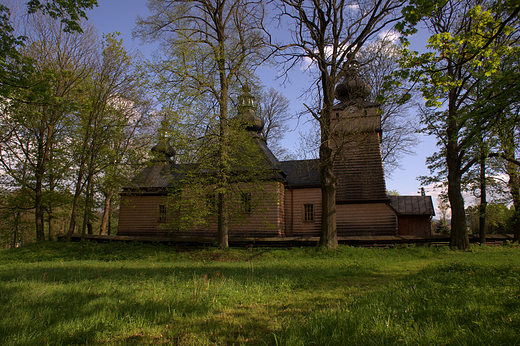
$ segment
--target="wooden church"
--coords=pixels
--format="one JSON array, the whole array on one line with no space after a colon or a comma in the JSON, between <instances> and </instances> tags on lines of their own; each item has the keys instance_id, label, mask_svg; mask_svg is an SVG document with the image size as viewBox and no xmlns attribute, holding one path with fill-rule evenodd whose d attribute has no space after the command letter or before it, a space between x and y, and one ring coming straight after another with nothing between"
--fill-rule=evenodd
<instances>
[{"instance_id":1,"label":"wooden church","mask_svg":"<svg viewBox=\"0 0 520 346\"><path fill-rule=\"evenodd\" d=\"M338 180L336 196L337 228L338 237L406 235L427 236L431 234L431 219L434 214L433 204L430 196L387 196L380 146L382 135L380 105L366 100L372 90L354 72L336 87L336 97L339 102L334 106L332 122L335 152L334 172ZM263 123L246 107L238 111L239 115L248 120L251 141L258 150L263 165L264 179L249 182L241 181L230 202L234 217L229 226L229 238L251 237L260 238L285 237L316 237L320 236L321 216L321 193L318 160L302 160L280 161L272 154L266 142L257 135L262 129ZM151 150L162 159L154 160L122 191L117 236L201 237L215 238L217 234L216 218L207 212L208 222L181 230L175 227L175 220L183 210L171 212L168 200L177 182L192 167L175 163L173 149L162 142ZM211 202L198 207L212 209ZM246 92L241 99L248 101L251 97Z\"/></svg>"}]
</instances>

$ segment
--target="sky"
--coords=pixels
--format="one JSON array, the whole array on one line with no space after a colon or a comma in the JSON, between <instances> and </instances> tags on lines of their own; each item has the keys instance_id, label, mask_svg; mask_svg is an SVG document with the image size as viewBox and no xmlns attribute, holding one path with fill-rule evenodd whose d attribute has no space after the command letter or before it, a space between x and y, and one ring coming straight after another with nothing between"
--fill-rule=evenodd
<instances>
[{"instance_id":1,"label":"sky","mask_svg":"<svg viewBox=\"0 0 520 346\"><path fill-rule=\"evenodd\" d=\"M132 31L135 27L135 22L138 15L145 17L150 14L145 0L98 0L99 6L87 13L89 20L93 22L100 34L118 31L127 49L137 49L148 57L157 46L149 45L142 45L140 41L132 39ZM417 179L418 176L430 175L425 163L426 158L436 152L436 138L428 136L419 136L413 149L417 154L405 156L400 162L401 168L396 169L391 175L386 177L386 184L387 190L395 190L401 195L416 195L420 193L420 183ZM273 87L284 94L290 101L291 112L296 113L303 109L303 101L300 96L308 85L301 71L293 71L290 82L281 86L281 81L276 79L277 72L275 67L267 67L258 72L263 84L268 87ZM290 122L290 130L281 144L291 152L296 152L299 141L300 133L306 133L311 126L308 122L303 119ZM424 37L419 36L411 39L411 48L419 50L424 49ZM430 187L425 187L426 194L431 194L435 204L438 192ZM437 217L441 214L437 211Z\"/></svg>"}]
</instances>

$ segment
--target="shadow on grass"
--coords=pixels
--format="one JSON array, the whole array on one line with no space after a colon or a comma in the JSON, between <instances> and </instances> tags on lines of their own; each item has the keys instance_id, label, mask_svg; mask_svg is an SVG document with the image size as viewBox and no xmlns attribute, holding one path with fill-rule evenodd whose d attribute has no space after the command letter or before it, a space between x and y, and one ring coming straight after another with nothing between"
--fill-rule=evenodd
<instances>
[{"instance_id":1,"label":"shadow on grass","mask_svg":"<svg viewBox=\"0 0 520 346\"><path fill-rule=\"evenodd\" d=\"M324 270L319 266L284 263L190 263L158 264L126 262L88 262L59 262L26 264L1 268L0 273L0 344L12 345L121 343L138 344L151 341L158 344L166 340L179 340L187 337L205 339L209 343L219 341L226 345L235 342L251 342L261 340L274 330L276 323L271 319L304 314L312 305L320 308L340 304L343 291L360 281L375 282L386 278L358 265L344 265ZM320 294L327 288L341 291L333 297ZM300 298L288 298L294 292L302 293ZM191 344L199 344L202 340L194 340Z\"/></svg>"},{"instance_id":2,"label":"shadow on grass","mask_svg":"<svg viewBox=\"0 0 520 346\"><path fill-rule=\"evenodd\" d=\"M373 291L337 308L318 311L306 318L301 318L291 321L284 325L281 332L273 333L270 343L280 345L470 345L520 345L520 273L520 267L513 265L473 265L453 263L430 267L380 287Z\"/></svg>"}]
</instances>

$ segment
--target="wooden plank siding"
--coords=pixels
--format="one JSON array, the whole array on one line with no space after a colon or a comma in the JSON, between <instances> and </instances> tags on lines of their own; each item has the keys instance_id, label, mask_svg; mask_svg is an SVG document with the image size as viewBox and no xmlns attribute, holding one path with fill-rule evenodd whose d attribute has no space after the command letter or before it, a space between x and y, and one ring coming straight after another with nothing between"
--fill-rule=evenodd
<instances>
[{"instance_id":1,"label":"wooden plank siding","mask_svg":"<svg viewBox=\"0 0 520 346\"><path fill-rule=\"evenodd\" d=\"M121 200L119 214L118 235L125 236L143 236L148 235L163 236L163 237L168 235L168 231L160 227L161 223L159 221L159 205L166 204L166 196L132 195L134 196L121 196Z\"/></svg>"},{"instance_id":2,"label":"wooden plank siding","mask_svg":"<svg viewBox=\"0 0 520 346\"><path fill-rule=\"evenodd\" d=\"M363 199L368 200L387 198L386 193L386 186L384 176L384 172L381 160L381 151L379 141L378 133L369 133L367 134L351 135L346 139L340 155L336 159L334 166L334 173L338 180L336 196L338 201L359 200Z\"/></svg>"},{"instance_id":3,"label":"wooden plank siding","mask_svg":"<svg viewBox=\"0 0 520 346\"><path fill-rule=\"evenodd\" d=\"M401 237L401 235L429 236L432 234L431 225L431 217L427 215L412 216L402 215L399 218L398 229L398 233Z\"/></svg>"},{"instance_id":4,"label":"wooden plank siding","mask_svg":"<svg viewBox=\"0 0 520 346\"><path fill-rule=\"evenodd\" d=\"M338 237L361 236L378 236L397 235L397 216L387 203L364 203L360 204L337 204L337 225Z\"/></svg>"},{"instance_id":5,"label":"wooden plank siding","mask_svg":"<svg viewBox=\"0 0 520 346\"><path fill-rule=\"evenodd\" d=\"M321 188L301 188L299 189L286 189L285 194L285 212L286 216L285 225L285 236L290 237L298 237L319 236L321 227L321 214L322 210L321 203ZM304 204L312 204L314 207L314 221L304 221Z\"/></svg>"},{"instance_id":6,"label":"wooden plank siding","mask_svg":"<svg viewBox=\"0 0 520 346\"><path fill-rule=\"evenodd\" d=\"M243 212L240 205L241 201L238 192L232 199L232 214L236 214L229 226L229 236L238 237L279 237L284 235L284 202L283 198L284 188L282 182L265 182L267 183L241 184L239 192L251 192L252 202L252 212ZM121 199L120 214L120 220L117 234L121 236L159 236L163 237L174 236L216 237L217 233L216 217L212 217L213 221L206 227L189 229L185 232L180 232L171 227L172 215L164 222L160 221L159 205L167 205L167 196L133 195L123 195Z\"/></svg>"}]
</instances>

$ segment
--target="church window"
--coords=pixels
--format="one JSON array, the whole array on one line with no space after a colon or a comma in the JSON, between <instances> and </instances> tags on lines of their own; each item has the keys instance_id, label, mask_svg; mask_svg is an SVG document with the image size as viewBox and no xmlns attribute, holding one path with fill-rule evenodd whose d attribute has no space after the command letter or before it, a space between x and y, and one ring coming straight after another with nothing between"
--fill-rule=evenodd
<instances>
[{"instance_id":1,"label":"church window","mask_svg":"<svg viewBox=\"0 0 520 346\"><path fill-rule=\"evenodd\" d=\"M314 221L314 209L313 204L304 204L304 221Z\"/></svg>"},{"instance_id":2,"label":"church window","mask_svg":"<svg viewBox=\"0 0 520 346\"><path fill-rule=\"evenodd\" d=\"M242 193L242 208L244 212L249 213L252 211L252 197L251 193Z\"/></svg>"},{"instance_id":3,"label":"church window","mask_svg":"<svg viewBox=\"0 0 520 346\"><path fill-rule=\"evenodd\" d=\"M166 205L159 205L159 222L165 222L167 219L167 209Z\"/></svg>"}]
</instances>

